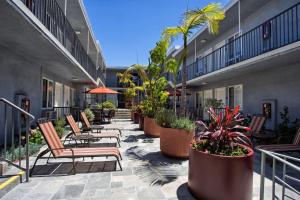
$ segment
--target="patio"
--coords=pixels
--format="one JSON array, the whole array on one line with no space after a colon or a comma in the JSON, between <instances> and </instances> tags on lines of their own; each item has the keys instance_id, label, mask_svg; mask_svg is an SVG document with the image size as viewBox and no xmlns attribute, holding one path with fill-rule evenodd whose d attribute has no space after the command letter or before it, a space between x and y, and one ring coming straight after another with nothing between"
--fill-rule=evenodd
<instances>
[{"instance_id":1,"label":"patio","mask_svg":"<svg viewBox=\"0 0 300 200\"><path fill-rule=\"evenodd\" d=\"M19 199L40 199L119 199L138 199L142 200L167 199L194 199L188 191L187 186L188 160L181 160L168 158L162 155L159 150L159 138L146 138L142 131L138 131L138 125L128 120L119 120L107 125L105 127L117 127L122 129L123 136L120 150L123 157L122 163L123 171L115 170L116 166L115 162L96 158L92 160L85 159L85 162L78 162L76 167L78 171L76 175L44 177L31 177L29 183L23 183L18 185L2 198L6 200ZM258 154L255 159L255 170L253 178L253 199L259 199L259 182L260 178L258 171L260 168L260 157ZM39 167L33 174L45 174L49 173L49 169L42 161L38 163ZM271 181L267 180L265 184L265 199L271 199ZM70 164L63 164L55 173L69 172L71 169ZM270 164L267 170L267 174L271 172ZM111 140L104 140L100 143L111 142ZM52 165L51 170L55 169L58 165ZM31 158L32 164L35 158ZM280 193L280 189L275 191ZM107 145L116 145L111 143Z\"/></svg>"}]
</instances>

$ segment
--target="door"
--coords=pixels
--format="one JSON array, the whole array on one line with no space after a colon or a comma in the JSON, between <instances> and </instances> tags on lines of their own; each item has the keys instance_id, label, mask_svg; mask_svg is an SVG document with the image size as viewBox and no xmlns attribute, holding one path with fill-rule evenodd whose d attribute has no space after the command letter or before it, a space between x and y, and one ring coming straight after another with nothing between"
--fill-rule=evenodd
<instances>
[{"instance_id":1,"label":"door","mask_svg":"<svg viewBox=\"0 0 300 200\"><path fill-rule=\"evenodd\" d=\"M60 83L56 82L55 85L55 99L54 106L56 107L60 107L64 105L62 105L63 103L63 85Z\"/></svg>"},{"instance_id":2,"label":"door","mask_svg":"<svg viewBox=\"0 0 300 200\"><path fill-rule=\"evenodd\" d=\"M213 90L205 90L203 94L204 94L203 97L203 109L204 107L203 112L203 118L204 120L208 120L209 118L209 116L206 109L206 105L208 100L213 98Z\"/></svg>"},{"instance_id":3,"label":"door","mask_svg":"<svg viewBox=\"0 0 300 200\"><path fill-rule=\"evenodd\" d=\"M203 118L204 104L204 98L203 91L199 91L201 92L196 92L196 99L195 104L197 116L197 118Z\"/></svg>"},{"instance_id":4,"label":"door","mask_svg":"<svg viewBox=\"0 0 300 200\"><path fill-rule=\"evenodd\" d=\"M241 85L234 85L236 86L232 86L228 88L228 104L231 109L232 109L238 105L240 105L240 108L242 111L243 107L243 86Z\"/></svg>"}]
</instances>

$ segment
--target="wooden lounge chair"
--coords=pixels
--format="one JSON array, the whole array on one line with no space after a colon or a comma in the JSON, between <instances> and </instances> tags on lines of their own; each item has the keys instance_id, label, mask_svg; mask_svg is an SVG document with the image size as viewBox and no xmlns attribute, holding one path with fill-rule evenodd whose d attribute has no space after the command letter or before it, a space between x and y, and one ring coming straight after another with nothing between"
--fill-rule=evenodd
<instances>
[{"instance_id":1,"label":"wooden lounge chair","mask_svg":"<svg viewBox=\"0 0 300 200\"><path fill-rule=\"evenodd\" d=\"M72 115L66 115L66 117L67 121L71 128L72 132L72 133L66 136L66 139L70 137L76 141L76 139L79 140L85 140L85 136L86 137L88 138L86 140L90 141L90 139L91 135L94 139L111 138L109 139L114 138L116 139L119 146L120 148L120 141L119 134L115 133L100 133L86 132L82 132L76 123Z\"/></svg>"},{"instance_id":2,"label":"wooden lounge chair","mask_svg":"<svg viewBox=\"0 0 300 200\"><path fill-rule=\"evenodd\" d=\"M262 149L270 151L281 152L298 151L300 151L300 128L299 128L296 135L295 136L292 144L283 144L265 145L260 145L256 147L258 149Z\"/></svg>"},{"instance_id":3,"label":"wooden lounge chair","mask_svg":"<svg viewBox=\"0 0 300 200\"><path fill-rule=\"evenodd\" d=\"M122 168L120 162L120 158L122 161L122 158L118 148L114 147L108 147L86 148L70 148L64 147L51 121L47 122L43 122L38 124L44 138L49 148L45 150L38 154L38 155L31 170L30 175L32 175L32 173L36 164L39 159L47 159L47 164L49 159L53 154L53 158L68 158L72 159L73 169L73 174L76 174L75 161L76 158L95 157L115 157L121 170L122 170ZM42 157L45 155L50 152L50 155L46 157ZM54 170L51 174L53 174Z\"/></svg>"},{"instance_id":4,"label":"wooden lounge chair","mask_svg":"<svg viewBox=\"0 0 300 200\"><path fill-rule=\"evenodd\" d=\"M85 113L86 112L81 112L80 115L81 115L81 119L83 126L83 130L86 131L93 131L95 130L97 132L101 132L101 130L115 130L119 132L120 136L122 136L122 133L120 129L116 128L104 128L103 126L99 125L91 125Z\"/></svg>"},{"instance_id":5,"label":"wooden lounge chair","mask_svg":"<svg viewBox=\"0 0 300 200\"><path fill-rule=\"evenodd\" d=\"M251 139L255 139L260 141L264 141L276 138L277 136L273 133L269 133L269 130L268 132L262 131L263 128L266 121L266 118L263 116L253 116L253 117L249 126L251 129L250 134L251 132Z\"/></svg>"}]
</instances>

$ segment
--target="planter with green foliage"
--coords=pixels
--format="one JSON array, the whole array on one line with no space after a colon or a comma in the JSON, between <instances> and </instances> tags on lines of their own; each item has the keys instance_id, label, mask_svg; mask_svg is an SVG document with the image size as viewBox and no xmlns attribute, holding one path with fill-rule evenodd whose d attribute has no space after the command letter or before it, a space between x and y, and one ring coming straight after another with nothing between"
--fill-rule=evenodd
<instances>
[{"instance_id":1,"label":"planter with green foliage","mask_svg":"<svg viewBox=\"0 0 300 200\"><path fill-rule=\"evenodd\" d=\"M95 118L95 114L93 113L91 109L87 108L84 110L84 112L89 122L93 122Z\"/></svg>"},{"instance_id":2,"label":"planter with green foliage","mask_svg":"<svg viewBox=\"0 0 300 200\"><path fill-rule=\"evenodd\" d=\"M199 133L200 136L193 141L190 151L189 163L188 184L189 189L194 196L198 199L225 200L248 200L252 199L253 165L253 154L252 145L250 139L238 130L251 130L247 127L244 127L239 124L244 120L239 117L239 105L231 112L228 106L226 108L225 115L217 115L211 107L208 111L212 120L211 124L208 126L202 121L196 122L203 127L201 127L202 132Z\"/></svg>"},{"instance_id":3,"label":"planter with green foliage","mask_svg":"<svg viewBox=\"0 0 300 200\"><path fill-rule=\"evenodd\" d=\"M101 103L97 104L97 107L100 109L115 110L116 108L116 106L112 101L108 100L106 101L105 101Z\"/></svg>"},{"instance_id":4,"label":"planter with green foliage","mask_svg":"<svg viewBox=\"0 0 300 200\"><path fill-rule=\"evenodd\" d=\"M182 118L177 118L172 110L164 109L157 113L155 118L157 123L160 127L160 149L163 154L173 157L186 158L189 156L190 145L194 137L194 129L195 127L193 122L188 119Z\"/></svg>"}]
</instances>

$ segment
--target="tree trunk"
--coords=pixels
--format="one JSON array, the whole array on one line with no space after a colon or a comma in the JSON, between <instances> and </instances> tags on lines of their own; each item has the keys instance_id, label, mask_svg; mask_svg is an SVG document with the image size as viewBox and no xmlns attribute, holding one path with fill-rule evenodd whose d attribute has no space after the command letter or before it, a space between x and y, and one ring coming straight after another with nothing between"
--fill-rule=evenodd
<instances>
[{"instance_id":1,"label":"tree trunk","mask_svg":"<svg viewBox=\"0 0 300 200\"><path fill-rule=\"evenodd\" d=\"M183 54L184 52L183 58L182 75L182 83L181 100L181 115L184 117L186 117L186 104L187 100L186 93L186 79L187 69L186 64L187 48L187 36L184 35L183 37L184 41L184 49Z\"/></svg>"},{"instance_id":2,"label":"tree trunk","mask_svg":"<svg viewBox=\"0 0 300 200\"><path fill-rule=\"evenodd\" d=\"M173 101L173 106L175 114L176 114L176 85L174 88Z\"/></svg>"}]
</instances>

